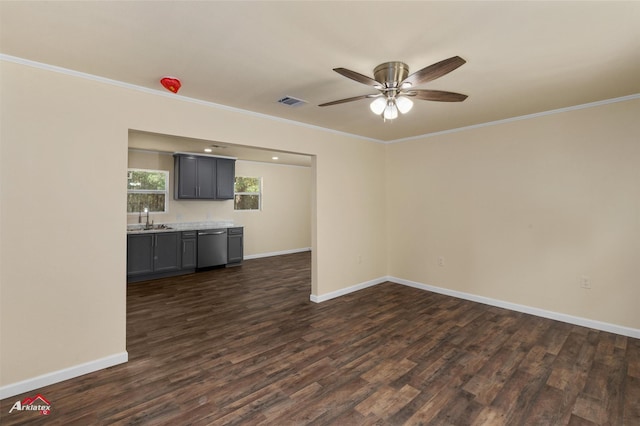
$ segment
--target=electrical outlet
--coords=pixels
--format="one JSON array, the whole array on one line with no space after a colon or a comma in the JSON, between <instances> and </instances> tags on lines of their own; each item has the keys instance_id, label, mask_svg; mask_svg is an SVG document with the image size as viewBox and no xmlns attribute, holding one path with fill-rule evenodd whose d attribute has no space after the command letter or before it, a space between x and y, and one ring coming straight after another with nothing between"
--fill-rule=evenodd
<instances>
[{"instance_id":1,"label":"electrical outlet","mask_svg":"<svg viewBox=\"0 0 640 426\"><path fill-rule=\"evenodd\" d=\"M362 263L362 257L363 256L359 255L357 257L357 263L360 264Z\"/></svg>"},{"instance_id":2,"label":"electrical outlet","mask_svg":"<svg viewBox=\"0 0 640 426\"><path fill-rule=\"evenodd\" d=\"M580 287L584 289L591 289L592 287L591 279L587 276L584 275L580 277Z\"/></svg>"},{"instance_id":3,"label":"electrical outlet","mask_svg":"<svg viewBox=\"0 0 640 426\"><path fill-rule=\"evenodd\" d=\"M443 267L445 266L445 260L443 256L439 256L438 259L438 266Z\"/></svg>"}]
</instances>

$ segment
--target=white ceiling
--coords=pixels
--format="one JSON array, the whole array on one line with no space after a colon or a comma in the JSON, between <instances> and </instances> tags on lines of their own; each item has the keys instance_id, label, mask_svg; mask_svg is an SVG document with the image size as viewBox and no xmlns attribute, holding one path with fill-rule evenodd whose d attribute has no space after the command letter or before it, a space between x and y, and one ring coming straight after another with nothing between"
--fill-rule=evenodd
<instances>
[{"instance_id":1,"label":"white ceiling","mask_svg":"<svg viewBox=\"0 0 640 426\"><path fill-rule=\"evenodd\" d=\"M0 51L4 54L163 91L158 80L165 75L178 76L183 85L179 95L384 141L389 141L640 93L640 2L437 2L401 1L195 2L21 2L1 1L0 6ZM317 104L373 92L369 88L331 71L341 66L372 77L374 66L392 60L404 61L412 72L457 54L468 62L446 76L418 87L466 93L470 98L461 103L417 102L412 112L388 123L371 113L366 100L321 108ZM308 104L291 108L275 102L285 95L307 100Z\"/></svg>"}]
</instances>

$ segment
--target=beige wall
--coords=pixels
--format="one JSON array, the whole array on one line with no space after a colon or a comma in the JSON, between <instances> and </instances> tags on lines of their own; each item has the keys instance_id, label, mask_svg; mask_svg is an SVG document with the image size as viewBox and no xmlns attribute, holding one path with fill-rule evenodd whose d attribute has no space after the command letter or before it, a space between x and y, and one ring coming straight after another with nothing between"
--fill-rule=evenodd
<instances>
[{"instance_id":1,"label":"beige wall","mask_svg":"<svg viewBox=\"0 0 640 426\"><path fill-rule=\"evenodd\" d=\"M237 176L262 177L262 209L258 211L234 211L232 215L233 222L244 225L245 256L252 256L264 254L299 250L311 247L311 199L312 171L310 167L291 166L245 161L238 161L236 167Z\"/></svg>"},{"instance_id":2,"label":"beige wall","mask_svg":"<svg viewBox=\"0 0 640 426\"><path fill-rule=\"evenodd\" d=\"M135 150L129 150L128 167L169 171L170 184L168 210L167 214L151 214L149 218L158 223L217 221L230 220L245 227L244 242L244 256L253 256L311 248L311 203L312 191L311 168L240 160L236 161L236 176L261 177L263 182L263 192L262 209L258 211L234 211L232 200L216 201L194 200L173 200L174 162L172 154ZM128 215L128 223L138 223L138 214ZM136 134L132 133L129 138L136 138Z\"/></svg>"},{"instance_id":3,"label":"beige wall","mask_svg":"<svg viewBox=\"0 0 640 426\"><path fill-rule=\"evenodd\" d=\"M1 83L0 208L0 387L125 352L126 267L125 208L129 129L303 153L315 156L312 191L312 294L319 295L386 275L385 258L384 211L378 207L384 204L384 145L304 126L195 103L164 95L150 93L0 60ZM355 262L356 253L364 260Z\"/></svg>"},{"instance_id":4,"label":"beige wall","mask_svg":"<svg viewBox=\"0 0 640 426\"><path fill-rule=\"evenodd\" d=\"M640 99L623 102L420 139L388 146L387 155L389 248L388 252L389 274L402 279L565 314L640 329L640 166ZM583 275L592 280L592 290L580 288L579 281ZM437 258L443 256L446 264L438 267Z\"/></svg>"},{"instance_id":5,"label":"beige wall","mask_svg":"<svg viewBox=\"0 0 640 426\"><path fill-rule=\"evenodd\" d=\"M179 97L150 93L0 60L0 104L0 387L125 352L126 279L125 196L129 129L296 152L313 156L311 195L312 295L322 295L389 275L426 284L639 329L638 311L640 264L640 153L638 120L640 101L636 100L416 140L387 146L309 127L186 101ZM592 278L592 290L579 289L578 282L582 274ZM437 256L445 257L445 266L437 266Z\"/></svg>"}]
</instances>

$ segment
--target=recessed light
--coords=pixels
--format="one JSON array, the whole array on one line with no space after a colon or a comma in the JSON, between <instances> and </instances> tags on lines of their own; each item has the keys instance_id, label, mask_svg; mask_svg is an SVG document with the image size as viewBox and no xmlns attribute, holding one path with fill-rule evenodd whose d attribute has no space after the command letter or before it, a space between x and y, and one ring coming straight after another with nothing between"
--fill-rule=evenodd
<instances>
[{"instance_id":1,"label":"recessed light","mask_svg":"<svg viewBox=\"0 0 640 426\"><path fill-rule=\"evenodd\" d=\"M277 160L280 158L276 156L274 156L273 155L272 160Z\"/></svg>"},{"instance_id":2,"label":"recessed light","mask_svg":"<svg viewBox=\"0 0 640 426\"><path fill-rule=\"evenodd\" d=\"M204 152L209 153L211 153L213 150L210 148L206 148L205 147Z\"/></svg>"}]
</instances>

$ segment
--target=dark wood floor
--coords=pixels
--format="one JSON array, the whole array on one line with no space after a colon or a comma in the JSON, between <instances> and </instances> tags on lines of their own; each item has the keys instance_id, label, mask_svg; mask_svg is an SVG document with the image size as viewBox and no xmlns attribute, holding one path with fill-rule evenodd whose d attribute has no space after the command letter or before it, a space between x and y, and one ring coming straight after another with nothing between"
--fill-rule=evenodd
<instances>
[{"instance_id":1,"label":"dark wood floor","mask_svg":"<svg viewBox=\"0 0 640 426\"><path fill-rule=\"evenodd\" d=\"M130 285L128 289L128 363L0 401L0 424L102 425L109 424L187 425L260 424L269 425L369 425L373 424L494 425L640 425L640 340L633 339L440 295L394 284L386 283L320 304L310 302L310 253L302 253L247 261L241 267L209 271L198 274ZM50 416L24 412L8 413L15 400L41 393L53 403Z\"/></svg>"}]
</instances>

